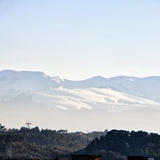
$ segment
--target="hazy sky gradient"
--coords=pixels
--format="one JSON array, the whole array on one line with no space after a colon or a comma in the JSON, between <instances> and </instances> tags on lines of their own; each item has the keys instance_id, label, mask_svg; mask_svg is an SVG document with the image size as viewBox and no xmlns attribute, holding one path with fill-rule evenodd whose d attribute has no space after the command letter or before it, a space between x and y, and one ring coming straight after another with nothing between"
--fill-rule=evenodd
<instances>
[{"instance_id":1,"label":"hazy sky gradient","mask_svg":"<svg viewBox=\"0 0 160 160\"><path fill-rule=\"evenodd\" d=\"M11 69L21 71L21 70L42 71L51 76L58 76L70 79L83 79L98 75L108 77L120 75L137 76L142 77L152 75L160 76L160 0L103 0L99 1L95 0L26 0L0 0L0 70Z\"/></svg>"}]
</instances>

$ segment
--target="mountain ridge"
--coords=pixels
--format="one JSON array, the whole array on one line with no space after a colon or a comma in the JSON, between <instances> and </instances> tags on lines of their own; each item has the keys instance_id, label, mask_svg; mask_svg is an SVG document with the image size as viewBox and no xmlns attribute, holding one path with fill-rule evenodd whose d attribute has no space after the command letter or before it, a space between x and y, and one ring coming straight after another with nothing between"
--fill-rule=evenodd
<instances>
[{"instance_id":1,"label":"mountain ridge","mask_svg":"<svg viewBox=\"0 0 160 160\"><path fill-rule=\"evenodd\" d=\"M0 71L0 81L1 91L5 87L9 89L11 89L10 88L19 90L23 88L25 90L37 91L38 90L44 90L48 89L49 90L53 88L61 88L72 89L77 88L75 89L82 88L110 88L115 90L121 92L129 94L154 101L159 103L160 101L160 96L158 96L160 94L160 90L158 90L158 87L160 87L160 77L158 76L151 76L142 78L129 76L119 76L108 78L106 78L102 76L95 76L87 79L75 81L73 80L63 79L58 76L52 76L52 77L47 75L43 72L37 71L20 71L6 70L2 70L4 71ZM153 94L155 95L157 94L157 97L153 96ZM147 92L148 90L150 93L149 95Z\"/></svg>"},{"instance_id":2,"label":"mountain ridge","mask_svg":"<svg viewBox=\"0 0 160 160\"><path fill-rule=\"evenodd\" d=\"M130 77L126 76L107 78L100 76L92 77L88 79L77 81L69 80L55 76L49 76L42 72L22 71L17 72L8 70L0 72L0 112L3 113L1 116L2 123L6 123L8 126L13 125L22 126L21 122L30 119L38 124L37 125L44 127L54 127L53 126L59 129L63 127L72 130L78 128L75 130L84 130L88 128L94 128L99 126L100 123L104 127L106 122L110 126L128 126L124 129L130 129L130 124L126 125L124 121L129 121L134 126L148 126L150 123L151 125L150 118L157 120L158 117L150 114L152 110L155 113L159 113L160 109L160 90L158 86L160 85L159 77L142 78ZM137 121L137 125L134 125L135 121ZM151 126L155 126L155 121ZM133 117L138 116L137 120ZM127 116L132 114L134 116ZM146 88L147 85L148 91Z\"/></svg>"}]
</instances>

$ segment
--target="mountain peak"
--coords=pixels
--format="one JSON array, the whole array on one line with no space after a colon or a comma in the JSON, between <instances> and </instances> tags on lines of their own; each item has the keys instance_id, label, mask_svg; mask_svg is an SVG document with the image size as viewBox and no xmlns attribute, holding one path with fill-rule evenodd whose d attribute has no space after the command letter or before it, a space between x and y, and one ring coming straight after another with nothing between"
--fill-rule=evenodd
<instances>
[{"instance_id":1,"label":"mountain peak","mask_svg":"<svg viewBox=\"0 0 160 160\"><path fill-rule=\"evenodd\" d=\"M106 80L108 79L102 76L98 75L90 78L88 79L99 80Z\"/></svg>"}]
</instances>

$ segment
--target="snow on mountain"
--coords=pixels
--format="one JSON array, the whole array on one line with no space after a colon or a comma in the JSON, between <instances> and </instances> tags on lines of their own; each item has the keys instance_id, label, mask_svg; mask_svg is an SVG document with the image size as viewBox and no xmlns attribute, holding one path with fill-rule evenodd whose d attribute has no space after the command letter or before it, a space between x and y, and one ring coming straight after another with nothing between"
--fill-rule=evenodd
<instances>
[{"instance_id":1,"label":"snow on mountain","mask_svg":"<svg viewBox=\"0 0 160 160\"><path fill-rule=\"evenodd\" d=\"M66 80L65 81L62 85L62 87L70 89L75 88L110 88L108 87L123 88L121 87L125 88L120 84L118 84L113 81L110 80L101 76L97 76L84 80L80 81L76 81Z\"/></svg>"},{"instance_id":2,"label":"snow on mountain","mask_svg":"<svg viewBox=\"0 0 160 160\"><path fill-rule=\"evenodd\" d=\"M91 110L96 109L105 109L105 110L114 112L118 111L127 110L131 110L139 107L143 108L148 106L153 105L156 107L159 107L159 104L155 102L149 100L126 94L113 90L109 88L89 88L87 89L54 89L53 91L47 92L36 92L33 96L33 101L37 103L40 103L40 99L42 101L49 106L53 109L62 109L66 110L75 109L87 109Z\"/></svg>"},{"instance_id":3,"label":"snow on mountain","mask_svg":"<svg viewBox=\"0 0 160 160\"><path fill-rule=\"evenodd\" d=\"M29 97L31 97L27 99L32 103L36 103L38 104L42 103L50 108L55 109L69 110L72 109L87 109L91 110L97 108L101 109L105 109L109 111L116 111L127 110L132 108L142 107L150 105L160 105L156 102L148 99L140 94L141 93L148 92L144 86L146 86L149 80L150 83L151 80L144 79L144 83L142 82L143 80L135 77L117 77L108 79L100 76L92 77L92 78L80 81L74 81L63 79L57 76L53 77L48 76L41 72L34 72L26 71L18 72L9 70L5 70L0 72L0 101L17 101ZM148 88L151 93L151 84ZM152 83L154 82L152 78Z\"/></svg>"},{"instance_id":4,"label":"snow on mountain","mask_svg":"<svg viewBox=\"0 0 160 160\"><path fill-rule=\"evenodd\" d=\"M153 130L159 121L160 103L160 77L149 77L143 78L122 76L109 78L99 76L93 77L89 79L78 81L63 79L57 76L51 77L41 72L22 71L20 72L9 70L0 71L0 105L1 119L2 123L12 127L16 124L16 126L22 126L25 121L29 119L41 127L60 128L66 128L72 130L76 130L99 129L100 125L104 129L108 126L117 128L130 129L139 129L137 128ZM155 120L153 123L150 119ZM152 115L152 113L157 115Z\"/></svg>"},{"instance_id":5,"label":"snow on mountain","mask_svg":"<svg viewBox=\"0 0 160 160\"><path fill-rule=\"evenodd\" d=\"M156 102L160 102L160 77L156 76L153 76L141 78L134 77L118 76L119 77L115 77L109 78L110 80L115 82L116 83L121 84L126 89L125 91L120 89L120 91L137 96L152 100Z\"/></svg>"},{"instance_id":6,"label":"snow on mountain","mask_svg":"<svg viewBox=\"0 0 160 160\"><path fill-rule=\"evenodd\" d=\"M54 80L50 77L41 72L34 72L26 71L18 72L9 70L5 70L0 72L0 99L2 100L9 99L21 94L33 92L43 90L43 91L46 90L53 88L59 87L59 84Z\"/></svg>"}]
</instances>

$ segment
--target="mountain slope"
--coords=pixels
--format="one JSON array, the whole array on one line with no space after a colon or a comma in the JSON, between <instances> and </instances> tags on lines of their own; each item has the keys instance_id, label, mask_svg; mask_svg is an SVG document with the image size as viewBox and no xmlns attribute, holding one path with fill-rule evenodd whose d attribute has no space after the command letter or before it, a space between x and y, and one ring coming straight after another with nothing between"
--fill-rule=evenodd
<instances>
[{"instance_id":1,"label":"mountain slope","mask_svg":"<svg viewBox=\"0 0 160 160\"><path fill-rule=\"evenodd\" d=\"M127 93L142 97L148 99L158 102L160 102L160 77L156 76L153 76L141 78L133 77L120 76L116 77L113 77L109 79L114 82L120 84L124 87L126 88L125 93Z\"/></svg>"},{"instance_id":2,"label":"mountain slope","mask_svg":"<svg viewBox=\"0 0 160 160\"><path fill-rule=\"evenodd\" d=\"M125 85L126 79L120 80L116 80L116 78L110 79L98 76L86 80L80 81L73 81L62 79L58 77L50 77L41 72L34 72L24 71L20 72L12 71L7 70L9 71L4 71L0 72L0 99L3 103L3 101L11 101L13 102L23 100L27 100L31 103L35 103L38 104L42 103L49 108L56 109L61 109L65 110L72 109L93 109L97 108L101 109L105 109L108 111L118 111L125 110L152 105L159 106L159 103L146 99L138 97L135 93L133 95L129 93L129 85ZM130 85L132 89L130 93L134 92L134 87Z\"/></svg>"},{"instance_id":3,"label":"mountain slope","mask_svg":"<svg viewBox=\"0 0 160 160\"><path fill-rule=\"evenodd\" d=\"M57 129L66 128L72 130L81 130L85 131L88 129L96 130L101 126L104 130L107 126L111 129L114 127L118 128L124 127L129 130L133 127L136 127L133 129L141 128L145 130L146 128L150 130L155 128L159 120L159 116L158 116L160 105L159 101L160 89L159 90L160 81L159 77L148 77L144 78L130 77L119 77L105 78L100 76L92 77L92 78L80 81L73 81L61 78L57 76L51 77L41 72L24 71L20 72L9 70L0 71L0 103L1 123L9 127L13 126L18 127L23 126L28 119L34 122L34 125L37 125L43 128L47 127L50 128L59 128Z\"/></svg>"}]
</instances>

